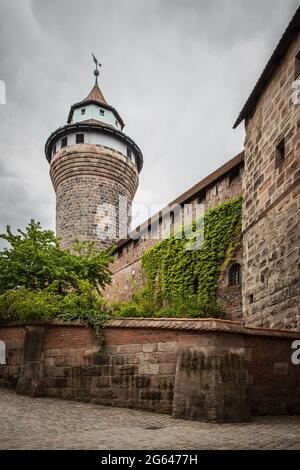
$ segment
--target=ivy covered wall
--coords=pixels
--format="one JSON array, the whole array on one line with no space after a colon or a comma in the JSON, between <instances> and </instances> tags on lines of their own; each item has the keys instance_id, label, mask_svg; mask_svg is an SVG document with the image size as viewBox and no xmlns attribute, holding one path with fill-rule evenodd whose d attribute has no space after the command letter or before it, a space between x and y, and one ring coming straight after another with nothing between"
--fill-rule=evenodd
<instances>
[{"instance_id":1,"label":"ivy covered wall","mask_svg":"<svg viewBox=\"0 0 300 470\"><path fill-rule=\"evenodd\" d=\"M158 243L144 254L142 258L142 263L145 279L145 288L157 306L167 303L174 304L179 303L190 298L196 298L200 304L216 304L216 295L219 279L226 269L235 259L235 254L240 240L241 232L242 206L241 198L234 198L208 210L204 216L204 237L201 247L196 250L189 250L190 245L185 235L178 240L178 233ZM196 228L194 223L192 229Z\"/></svg>"}]
</instances>

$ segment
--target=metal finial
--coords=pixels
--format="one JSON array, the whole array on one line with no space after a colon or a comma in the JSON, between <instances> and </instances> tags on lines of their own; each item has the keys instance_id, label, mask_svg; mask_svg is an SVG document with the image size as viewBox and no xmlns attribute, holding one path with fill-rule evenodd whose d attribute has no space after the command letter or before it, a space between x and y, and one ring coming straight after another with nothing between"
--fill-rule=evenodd
<instances>
[{"instance_id":1,"label":"metal finial","mask_svg":"<svg viewBox=\"0 0 300 470\"><path fill-rule=\"evenodd\" d=\"M101 67L101 64L100 63L94 55L92 52L92 54L93 60L96 65L96 69L94 71L95 79L95 83L97 86L98 82L98 77L100 73L98 69L98 67Z\"/></svg>"}]
</instances>

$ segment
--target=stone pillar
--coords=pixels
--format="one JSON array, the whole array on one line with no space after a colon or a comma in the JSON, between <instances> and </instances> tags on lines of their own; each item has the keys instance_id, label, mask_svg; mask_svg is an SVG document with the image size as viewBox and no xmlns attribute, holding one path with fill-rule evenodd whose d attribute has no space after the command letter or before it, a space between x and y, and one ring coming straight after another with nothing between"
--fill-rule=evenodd
<instances>
[{"instance_id":1,"label":"stone pillar","mask_svg":"<svg viewBox=\"0 0 300 470\"><path fill-rule=\"evenodd\" d=\"M28 395L32 397L43 396L43 378L44 374L43 367L43 353L44 331L44 326L27 326L26 329L24 341L24 349L22 363L17 385L17 393L24 395Z\"/></svg>"},{"instance_id":2,"label":"stone pillar","mask_svg":"<svg viewBox=\"0 0 300 470\"><path fill-rule=\"evenodd\" d=\"M247 396L247 376L244 358L244 347L223 347L221 343L223 338L218 335L200 335L192 340L193 346L184 343L191 341L191 337L182 337L179 343L178 356L175 382L173 416L177 418L219 422L247 422L251 420Z\"/></svg>"}]
</instances>

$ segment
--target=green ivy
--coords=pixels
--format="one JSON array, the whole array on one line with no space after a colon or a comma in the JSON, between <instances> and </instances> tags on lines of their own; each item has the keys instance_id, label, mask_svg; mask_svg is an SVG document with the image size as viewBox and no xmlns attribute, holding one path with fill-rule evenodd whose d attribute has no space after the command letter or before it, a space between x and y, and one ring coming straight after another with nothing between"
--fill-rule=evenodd
<instances>
[{"instance_id":1,"label":"green ivy","mask_svg":"<svg viewBox=\"0 0 300 470\"><path fill-rule=\"evenodd\" d=\"M178 232L171 235L171 237L160 242L146 252L142 258L142 264L145 275L146 288L156 306L163 306L167 304L179 304L188 299L196 299L201 305L216 304L216 293L219 279L223 269L233 262L240 238L241 228L242 204L241 198L235 198L225 202L206 211L202 220L204 224L204 238L201 248L193 251L187 249L189 242L186 236L178 238ZM195 222L189 228L195 230Z\"/></svg>"}]
</instances>

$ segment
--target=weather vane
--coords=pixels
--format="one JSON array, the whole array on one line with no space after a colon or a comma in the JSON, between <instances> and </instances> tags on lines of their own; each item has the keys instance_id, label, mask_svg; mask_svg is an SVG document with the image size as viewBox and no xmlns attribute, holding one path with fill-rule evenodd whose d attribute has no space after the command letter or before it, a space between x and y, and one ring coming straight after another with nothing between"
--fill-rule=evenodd
<instances>
[{"instance_id":1,"label":"weather vane","mask_svg":"<svg viewBox=\"0 0 300 470\"><path fill-rule=\"evenodd\" d=\"M101 67L101 64L100 63L94 55L92 52L92 54L93 60L96 66L96 69L94 71L95 79L95 83L97 86L98 82L98 77L100 73L98 69L98 67Z\"/></svg>"}]
</instances>

